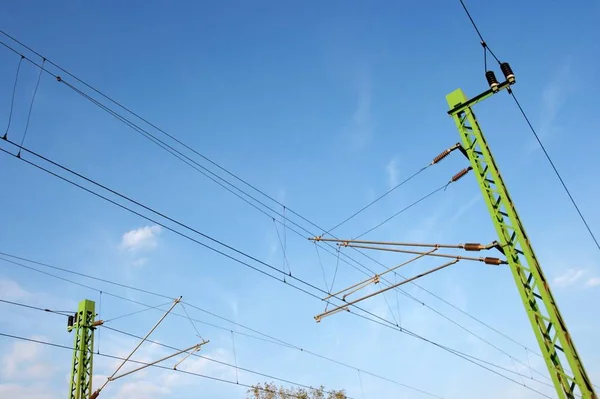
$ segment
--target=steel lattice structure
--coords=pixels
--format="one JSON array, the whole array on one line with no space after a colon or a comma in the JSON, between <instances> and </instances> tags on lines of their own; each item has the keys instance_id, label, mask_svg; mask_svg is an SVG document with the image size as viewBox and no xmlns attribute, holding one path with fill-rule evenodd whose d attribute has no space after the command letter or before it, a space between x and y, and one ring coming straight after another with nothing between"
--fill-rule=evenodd
<instances>
[{"instance_id":1,"label":"steel lattice structure","mask_svg":"<svg viewBox=\"0 0 600 399\"><path fill-rule=\"evenodd\" d=\"M93 351L94 338L95 304L93 301L87 299L80 302L77 312L73 318L69 318L68 332L75 331L74 346L74 351L71 370L71 374L69 396L70 399L88 399L92 392Z\"/></svg>"},{"instance_id":2,"label":"steel lattice structure","mask_svg":"<svg viewBox=\"0 0 600 399\"><path fill-rule=\"evenodd\" d=\"M588 399L597 399L592 385L558 308L546 279L490 150L471 107L476 103L489 97L503 89L510 90L510 86L514 81L514 76L511 82L507 81L469 100L459 88L445 97L451 109L448 113L453 117L460 134L464 151L470 162L496 230L501 249L506 257L523 303L559 398L574 398L578 396Z\"/></svg>"}]
</instances>

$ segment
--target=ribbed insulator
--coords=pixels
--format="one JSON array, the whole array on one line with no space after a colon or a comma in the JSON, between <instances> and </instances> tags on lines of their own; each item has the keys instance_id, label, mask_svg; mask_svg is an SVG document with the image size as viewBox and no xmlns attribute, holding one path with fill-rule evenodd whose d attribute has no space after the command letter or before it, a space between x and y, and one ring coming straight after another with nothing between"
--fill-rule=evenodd
<instances>
[{"instance_id":1,"label":"ribbed insulator","mask_svg":"<svg viewBox=\"0 0 600 399\"><path fill-rule=\"evenodd\" d=\"M512 84L516 81L514 74L510 66L507 62L500 63L500 67L507 81Z\"/></svg>"},{"instance_id":2,"label":"ribbed insulator","mask_svg":"<svg viewBox=\"0 0 600 399\"><path fill-rule=\"evenodd\" d=\"M499 84L496 77L494 72L492 71L486 71L485 75L486 77L486 79L491 89L495 91L497 90Z\"/></svg>"},{"instance_id":3,"label":"ribbed insulator","mask_svg":"<svg viewBox=\"0 0 600 399\"><path fill-rule=\"evenodd\" d=\"M485 264L494 265L500 265L504 263L503 261L497 258L490 257L486 257L484 258L484 262Z\"/></svg>"},{"instance_id":4,"label":"ribbed insulator","mask_svg":"<svg viewBox=\"0 0 600 399\"><path fill-rule=\"evenodd\" d=\"M483 249L483 247L481 244L477 243L465 243L464 245L464 249L467 251L479 251Z\"/></svg>"},{"instance_id":5,"label":"ribbed insulator","mask_svg":"<svg viewBox=\"0 0 600 399\"><path fill-rule=\"evenodd\" d=\"M451 182L455 182L466 175L472 168L472 167L468 166L470 167L464 168L464 169L460 171L451 178Z\"/></svg>"}]
</instances>

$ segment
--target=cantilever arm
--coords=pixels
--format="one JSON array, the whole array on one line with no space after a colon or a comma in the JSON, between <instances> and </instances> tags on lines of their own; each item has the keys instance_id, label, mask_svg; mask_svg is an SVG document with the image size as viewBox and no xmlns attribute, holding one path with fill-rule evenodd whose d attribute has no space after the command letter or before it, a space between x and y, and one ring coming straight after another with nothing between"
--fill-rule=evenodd
<instances>
[{"instance_id":1,"label":"cantilever arm","mask_svg":"<svg viewBox=\"0 0 600 399\"><path fill-rule=\"evenodd\" d=\"M412 258L407 261L390 268L383 272L360 282L347 288L327 296L322 300L327 300L334 297L344 293L343 300L349 295L365 287L371 283L377 283L380 277L399 268L415 261L419 259L436 251L437 247L432 250L427 252L420 253L417 257Z\"/></svg>"},{"instance_id":2,"label":"cantilever arm","mask_svg":"<svg viewBox=\"0 0 600 399\"><path fill-rule=\"evenodd\" d=\"M407 283L415 280L459 262L459 258L449 262L435 268L419 274L411 278L402 281L396 284L389 286L378 291L367 295L332 309L318 315L314 317L317 322L320 322L323 318L339 312L343 310L349 310L349 306L351 306L364 300L385 292Z\"/></svg>"},{"instance_id":3,"label":"cantilever arm","mask_svg":"<svg viewBox=\"0 0 600 399\"><path fill-rule=\"evenodd\" d=\"M147 339L158 326L167 316L173 309L177 304L181 302L182 297L180 296L179 298L175 299L172 305L152 328L138 344L131 352L122 362L117 368L113 374L109 377L107 379L101 387L95 391L90 395L90 399L94 399L98 397L100 393L110 381L114 379L115 376L118 372L133 355L139 348Z\"/></svg>"},{"instance_id":4,"label":"cantilever arm","mask_svg":"<svg viewBox=\"0 0 600 399\"><path fill-rule=\"evenodd\" d=\"M487 264L494 265L507 264L508 262L504 260L498 258L488 257L478 257L480 258L473 257L453 255L447 254L433 253L429 253L428 256L447 258L461 260L466 260L482 262ZM378 250L385 251L402 253L413 254L423 254L423 252L411 250L407 250L394 248L380 247L364 245L359 245L342 243L337 245L343 246L362 249Z\"/></svg>"},{"instance_id":5,"label":"cantilever arm","mask_svg":"<svg viewBox=\"0 0 600 399\"><path fill-rule=\"evenodd\" d=\"M489 244L485 245L478 243L452 244L424 243L393 242L379 241L348 239L324 238L320 236L308 238L311 241L335 242L342 246L353 246L349 244L360 244L379 245L392 246L415 247L425 247L438 249L442 248L451 249L463 249L467 251L478 251L490 249L498 246L499 244L495 241Z\"/></svg>"},{"instance_id":6,"label":"cantilever arm","mask_svg":"<svg viewBox=\"0 0 600 399\"><path fill-rule=\"evenodd\" d=\"M190 353L183 359L177 365L179 364L193 353L199 350L201 346L207 343L209 341L205 341L198 344L192 346L183 350L180 350L172 354L157 360L150 363L145 364L139 367L129 371L116 376L110 378L110 381L114 381L125 376L129 375L133 373L154 365L163 361L174 357L186 352L190 351Z\"/></svg>"}]
</instances>

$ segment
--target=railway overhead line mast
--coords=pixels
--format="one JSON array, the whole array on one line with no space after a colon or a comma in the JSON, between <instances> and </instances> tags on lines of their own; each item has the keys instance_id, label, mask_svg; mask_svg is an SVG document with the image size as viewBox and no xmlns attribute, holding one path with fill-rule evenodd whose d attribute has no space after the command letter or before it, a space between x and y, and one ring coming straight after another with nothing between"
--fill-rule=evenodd
<instances>
[{"instance_id":1,"label":"railway overhead line mast","mask_svg":"<svg viewBox=\"0 0 600 399\"><path fill-rule=\"evenodd\" d=\"M314 317L318 323L325 317L345 310L349 311L350 306L374 296L445 268L462 260L477 261L496 266L508 265L513 277L554 386L560 399L582 397L586 399L598 399L596 393L553 296L548 282L544 274L487 142L472 109L474 105L504 90L512 94L511 87L517 81L509 63L499 63L505 80L499 83L493 71L486 71L486 78L490 88L469 100L460 88L447 95L446 99L450 109L448 113L454 120L461 139L458 150L470 161L470 166L463 171L473 171L496 231L498 239L489 245L473 244L450 245L397 243L326 238L318 236L309 240L337 242L338 246L413 254L417 256L384 272L324 298L329 303L334 297L341 300L340 304ZM378 283L382 275L425 256L453 259L439 266L365 296L350 301L347 297L369 285ZM450 248L461 249L467 251L479 251L495 248L501 253L504 259L488 257L479 258L441 254L437 250ZM427 251L408 250L402 248L407 247L428 247ZM446 151L436 158L443 158L452 151Z\"/></svg>"}]
</instances>

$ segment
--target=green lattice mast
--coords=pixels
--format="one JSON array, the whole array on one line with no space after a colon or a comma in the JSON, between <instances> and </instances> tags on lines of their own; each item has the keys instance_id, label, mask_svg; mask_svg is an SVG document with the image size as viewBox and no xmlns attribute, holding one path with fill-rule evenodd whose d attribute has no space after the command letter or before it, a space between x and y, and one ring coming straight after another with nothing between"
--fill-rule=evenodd
<instances>
[{"instance_id":1,"label":"green lattice mast","mask_svg":"<svg viewBox=\"0 0 600 399\"><path fill-rule=\"evenodd\" d=\"M86 299L80 302L77 313L73 317L69 317L68 332L75 331L74 348L73 358L71 372L69 399L88 399L92 391L93 350L95 323L95 302Z\"/></svg>"},{"instance_id":2,"label":"green lattice mast","mask_svg":"<svg viewBox=\"0 0 600 399\"><path fill-rule=\"evenodd\" d=\"M559 398L574 398L579 395L586 399L598 398L556 304L548 283L540 266L487 143L471 108L476 103L483 100L504 89L511 90L509 86L516 82L508 64L502 64L501 68L507 80L499 85L492 73L486 73L491 89L469 100L459 88L447 96L447 101L451 109L447 112L453 117L460 134L464 151L470 162L491 216L503 251L506 257L556 390Z\"/></svg>"}]
</instances>

